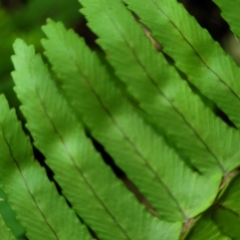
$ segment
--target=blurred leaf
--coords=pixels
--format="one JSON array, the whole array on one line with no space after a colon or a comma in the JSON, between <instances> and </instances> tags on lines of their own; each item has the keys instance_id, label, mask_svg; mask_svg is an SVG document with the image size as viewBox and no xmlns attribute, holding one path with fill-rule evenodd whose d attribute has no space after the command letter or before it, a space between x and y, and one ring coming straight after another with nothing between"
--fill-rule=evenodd
<instances>
[{"instance_id":1,"label":"blurred leaf","mask_svg":"<svg viewBox=\"0 0 240 240\"><path fill-rule=\"evenodd\" d=\"M7 198L4 192L0 189L0 200L1 198L0 205L0 216L1 214L6 224L12 231L16 237L19 237L23 235L25 231L24 229L16 219L15 216L15 214L7 202Z\"/></svg>"},{"instance_id":2,"label":"blurred leaf","mask_svg":"<svg viewBox=\"0 0 240 240\"><path fill-rule=\"evenodd\" d=\"M231 237L235 239L233 240L240 240L240 218L238 215L231 211L223 208L219 208L215 211L214 216L214 220L217 224L219 228L222 232Z\"/></svg>"}]
</instances>

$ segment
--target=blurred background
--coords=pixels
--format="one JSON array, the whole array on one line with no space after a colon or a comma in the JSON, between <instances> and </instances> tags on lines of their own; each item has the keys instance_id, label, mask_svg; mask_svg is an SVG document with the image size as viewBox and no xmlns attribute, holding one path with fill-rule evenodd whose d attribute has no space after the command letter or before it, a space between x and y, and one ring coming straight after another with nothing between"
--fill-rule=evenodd
<instances>
[{"instance_id":1,"label":"blurred background","mask_svg":"<svg viewBox=\"0 0 240 240\"><path fill-rule=\"evenodd\" d=\"M9 102L11 107L16 107L20 120L22 117L18 109L19 104L15 96L13 89L13 82L10 74L13 69L10 56L13 54L12 45L16 38L22 38L29 44L33 44L38 52L42 51L40 40L44 37L40 27L45 23L47 18L51 18L57 21L62 21L67 27L72 28L80 35L84 37L88 45L92 48L98 49L95 44L95 36L87 27L84 19L79 12L80 5L77 0L1 0L0 3L0 92L5 94ZM221 17L219 8L210 0L181 0L190 14L196 17L202 27L206 28L215 40L219 42L222 46L235 60L240 65L240 40L229 30L229 26ZM11 210L7 203L4 193L0 189L0 213L4 218L9 227L13 230L14 234L20 239L26 239L24 235L24 230L15 218L14 214ZM36 159L42 159L41 155L35 149ZM100 146L96 146L99 151L103 151Z\"/></svg>"}]
</instances>

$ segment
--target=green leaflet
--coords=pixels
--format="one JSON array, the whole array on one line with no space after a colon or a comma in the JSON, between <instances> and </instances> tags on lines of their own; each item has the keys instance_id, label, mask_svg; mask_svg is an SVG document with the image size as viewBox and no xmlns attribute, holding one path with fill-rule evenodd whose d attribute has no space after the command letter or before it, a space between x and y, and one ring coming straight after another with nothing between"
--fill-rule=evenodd
<instances>
[{"instance_id":1,"label":"green leaflet","mask_svg":"<svg viewBox=\"0 0 240 240\"><path fill-rule=\"evenodd\" d=\"M162 55L155 51L151 43L144 35L143 31L123 5L120 0L111 0L113 1L101 0L97 1L91 0L80 0L84 7L81 11L87 18L91 29L99 36L98 42L107 53L109 62L113 65L119 78L126 83L130 92L140 103L142 107L147 113L152 122L164 131L186 157L202 172L207 172L222 171L223 174L230 171L239 165L240 153L238 143L240 139L239 133L235 130L229 128L217 118L213 114L190 89L187 83L181 79L173 67L168 64ZM137 3L137 5L143 7L145 11L148 7L143 6L147 3L141 4Z\"/></svg>"},{"instance_id":2,"label":"green leaflet","mask_svg":"<svg viewBox=\"0 0 240 240\"><path fill-rule=\"evenodd\" d=\"M19 222L19 221L16 220L16 215L15 213L10 206L7 200L7 196L6 195L3 191L4 190L0 189L0 214L4 220L6 224L11 230L13 232L14 236L18 237L24 235L25 231L25 230Z\"/></svg>"},{"instance_id":3,"label":"green leaflet","mask_svg":"<svg viewBox=\"0 0 240 240\"><path fill-rule=\"evenodd\" d=\"M218 207L215 211L213 215L214 220L216 224L217 224L219 229L228 236L232 237L235 240L240 239L240 205L239 207L240 197L239 191L240 183L240 174L238 173L231 181L221 195L218 201L219 201Z\"/></svg>"},{"instance_id":4,"label":"green leaflet","mask_svg":"<svg viewBox=\"0 0 240 240\"><path fill-rule=\"evenodd\" d=\"M45 170L39 166L38 162L34 161L29 139L24 134L20 124L17 119L14 111L9 109L6 99L2 94L0 97L0 156L0 182L11 206L16 213L19 221L26 230L26 235L32 240L41 240L46 239L53 240L68 240L70 235L72 239L79 239L79 235L83 239L90 240L89 234L84 226L80 224L73 211L69 209L62 197L59 197L54 185L47 179Z\"/></svg>"},{"instance_id":5,"label":"green leaflet","mask_svg":"<svg viewBox=\"0 0 240 240\"><path fill-rule=\"evenodd\" d=\"M1 215L0 216L0 231L1 239L6 240L16 240L16 239L11 231L6 225Z\"/></svg>"},{"instance_id":6,"label":"green leaflet","mask_svg":"<svg viewBox=\"0 0 240 240\"><path fill-rule=\"evenodd\" d=\"M217 224L219 229L226 235L230 237L235 240L240 240L240 216L229 210L220 207L220 208L217 209L214 214L214 220Z\"/></svg>"},{"instance_id":7,"label":"green leaflet","mask_svg":"<svg viewBox=\"0 0 240 240\"><path fill-rule=\"evenodd\" d=\"M13 60L16 71L13 75L16 85L15 89L19 98L23 104L21 108L27 120L27 126L30 130L35 141L35 144L47 158L46 162L55 173L55 178L62 188L64 195L68 198L74 209L82 218L97 234L101 240L110 240L114 239L123 240L138 240L177 239L181 229L181 223L169 223L161 221L157 218L150 215L141 204L138 203L134 197L113 174L109 167L105 165L99 154L95 151L90 141L86 136L80 123L78 122L65 101L58 92L56 87L52 81L46 67L43 63L40 55L35 55L33 47L27 47L22 41L18 40L14 45L15 55Z\"/></svg>"},{"instance_id":8,"label":"green leaflet","mask_svg":"<svg viewBox=\"0 0 240 240\"><path fill-rule=\"evenodd\" d=\"M240 9L240 1L238 0L226 1L228 0L213 0L219 7L221 10L221 14L224 19L228 22L233 33L234 33L238 36L236 37L240 37L240 15L239 17Z\"/></svg>"},{"instance_id":9,"label":"green leaflet","mask_svg":"<svg viewBox=\"0 0 240 240\"><path fill-rule=\"evenodd\" d=\"M239 205L240 199L240 190L239 192L240 186L240 174L238 173L231 181L225 190L221 195L219 200L222 206L226 207L226 208L230 209L235 212L240 216L240 203Z\"/></svg>"},{"instance_id":10,"label":"green leaflet","mask_svg":"<svg viewBox=\"0 0 240 240\"><path fill-rule=\"evenodd\" d=\"M226 236L219 230L217 225L214 222L211 217L210 213L206 213L208 214L203 215L195 224L185 239L186 240L230 240L232 239L227 236Z\"/></svg>"},{"instance_id":11,"label":"green leaflet","mask_svg":"<svg viewBox=\"0 0 240 240\"><path fill-rule=\"evenodd\" d=\"M219 175L211 176L208 180L191 171L177 155L173 150L168 147L161 137L156 134L136 113L134 109L115 86L111 78L106 70L100 63L96 55L88 49L84 41L71 31L67 31L62 24L50 21L48 25L42 28L49 39L43 41L44 48L47 49L45 53L52 63L54 71L58 74L69 99L78 115L82 117L85 123L90 129L95 138L101 143L119 166L125 171L128 176L137 186L163 218L174 221L183 220L193 217L208 207L211 203L217 191L219 180Z\"/></svg>"},{"instance_id":12,"label":"green leaflet","mask_svg":"<svg viewBox=\"0 0 240 240\"><path fill-rule=\"evenodd\" d=\"M185 240L210 239L233 239L235 240L240 239L240 232L239 228L240 222L240 209L239 205L240 197L239 191L240 183L240 174L238 173L229 184L221 195L219 199L218 198L218 203L211 213L208 213L204 216L199 221L190 232L190 233ZM225 236L221 235L225 233Z\"/></svg>"},{"instance_id":13,"label":"green leaflet","mask_svg":"<svg viewBox=\"0 0 240 240\"><path fill-rule=\"evenodd\" d=\"M205 95L214 102L225 112L236 126L240 129L240 84L238 80L240 73L240 69L233 61L230 56L226 55L218 43L214 41L206 30L201 28L193 17L188 14L182 5L175 0L146 0L141 6L137 0L124 0L129 4L129 8L138 14L145 25L151 29L154 38L163 46L163 51L173 58L177 67L187 75L189 80Z\"/></svg>"}]
</instances>

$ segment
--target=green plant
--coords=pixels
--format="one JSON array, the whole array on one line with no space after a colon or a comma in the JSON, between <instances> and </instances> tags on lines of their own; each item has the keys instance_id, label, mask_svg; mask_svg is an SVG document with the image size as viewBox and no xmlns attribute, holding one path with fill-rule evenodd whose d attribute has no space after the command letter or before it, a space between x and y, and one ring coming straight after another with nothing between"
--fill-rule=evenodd
<instances>
[{"instance_id":1,"label":"green plant","mask_svg":"<svg viewBox=\"0 0 240 240\"><path fill-rule=\"evenodd\" d=\"M35 54L33 46L28 46L21 40L16 40L14 47L15 54L12 58L15 70L12 74L16 86L14 89L21 103L21 110L26 119L26 126L32 137L34 146L45 156L47 166L54 172L54 183L49 181L45 170L34 158L29 138L24 133L14 111L10 110L4 95L0 99L1 112L0 119L0 181L9 201L29 239L76 239L131 240L170 240L185 239L189 240L206 239L216 240L239 239L240 207L240 178L238 169L240 165L239 133L240 117L238 110L240 105L240 83L238 82L239 68L234 62L198 23L189 15L181 4L172 0L146 0L141 6L137 0L125 0L125 6L121 0L79 0L83 6L81 11L86 18L91 29L98 37L97 42L106 55L107 61L101 59L100 54L89 49L84 40L71 30L66 30L62 23L57 23L51 20L42 28L47 38L42 40L45 54L52 66L54 77L60 81L56 84L39 54ZM238 12L224 1L215 0L220 6L233 31L238 35L235 25ZM109 167L94 147L92 140L101 145L114 161ZM162 45L162 52L158 51L146 35L142 23L152 31L152 37ZM229 125L214 112L216 106L229 117ZM14 239L1 219L1 231L6 233L5 239ZM126 174L123 178L116 177L115 165ZM175 63L169 63L164 54L170 56ZM91 235L86 226L92 230ZM57 192L55 184L59 184ZM135 12L135 17L129 10Z\"/></svg>"},{"instance_id":2,"label":"green plant","mask_svg":"<svg viewBox=\"0 0 240 240\"><path fill-rule=\"evenodd\" d=\"M63 21L67 26L74 26L82 20L78 11L78 2L74 0L62 0L58 1L54 0L42 0L26 1L17 0L13 1L5 1L1 1L0 6L0 30L1 28L0 39L0 93L4 93L8 100L11 107L16 107L20 104L13 90L14 84L9 73L12 69L12 65L10 57L12 54L12 44L17 36L25 40L29 44L33 44L38 51L42 51L42 47L40 43L40 40L43 36L40 26L45 23L46 16L50 16L54 19ZM0 197L2 201L0 205L0 213L16 235L20 235L25 231L16 221L13 213L5 200L6 200L6 195L0 190ZM23 120L19 111L17 111L19 119ZM68 6L68 12L63 10Z\"/></svg>"},{"instance_id":3,"label":"green plant","mask_svg":"<svg viewBox=\"0 0 240 240\"><path fill-rule=\"evenodd\" d=\"M40 28L45 22L46 16L51 16L54 20L58 21L60 20L66 24L66 26L73 26L80 17L77 10L79 3L74 0L59 0L61 1L53 0L43 0L26 1L16 0L12 2L12 7L6 6L0 3L0 27L1 31L0 46L1 57L0 60L0 93L4 93L8 97L11 106L17 106L17 100L13 91L12 92L13 83L9 73L12 69L12 65L10 57L12 53L12 44L17 37L24 39L28 44L33 44L37 50L42 50L39 39L43 38L43 34ZM64 11L67 7L69 11Z\"/></svg>"}]
</instances>

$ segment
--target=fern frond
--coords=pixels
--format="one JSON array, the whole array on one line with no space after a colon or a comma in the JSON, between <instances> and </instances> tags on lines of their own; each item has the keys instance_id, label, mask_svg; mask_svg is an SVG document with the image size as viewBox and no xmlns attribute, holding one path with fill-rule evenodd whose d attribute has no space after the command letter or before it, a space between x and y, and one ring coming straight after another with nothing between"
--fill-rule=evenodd
<instances>
[{"instance_id":1,"label":"fern frond","mask_svg":"<svg viewBox=\"0 0 240 240\"><path fill-rule=\"evenodd\" d=\"M136 0L124 0L129 4L129 8L139 15L142 21L152 32L155 39L163 46L162 50L174 59L177 67L188 76L189 81L197 87L203 94L216 103L218 107L224 111L235 125L240 129L240 83L238 80L240 74L240 70L230 57L225 53L218 43L213 40L205 28L203 30L193 17L189 15L182 5L174 0L148 0L141 4Z\"/></svg>"},{"instance_id":2,"label":"fern frond","mask_svg":"<svg viewBox=\"0 0 240 240\"><path fill-rule=\"evenodd\" d=\"M228 209L226 209L221 207L217 209L214 214L214 220L217 224L222 233L223 233L227 236L231 237L231 239L236 239L236 240L240 239L240 227L239 229L240 221L240 216L233 212Z\"/></svg>"},{"instance_id":3,"label":"fern frond","mask_svg":"<svg viewBox=\"0 0 240 240\"><path fill-rule=\"evenodd\" d=\"M168 147L162 138L161 138L146 124L142 120L127 100L116 87L105 68L101 65L99 59L73 31L67 31L62 24L50 21L48 25L42 28L49 39L43 41L47 56L50 60L56 73L57 73L75 110L92 132L93 136L103 145L107 151L113 158L118 166L125 171L128 177L137 185L140 190L164 219L173 220L185 220L194 216L201 211L210 203L213 196L212 194L217 188L219 178L215 175L209 185L211 190L204 187L206 180L197 174L192 172L176 154L173 150ZM202 192L194 191L201 187ZM64 64L67 60L68 64Z\"/></svg>"},{"instance_id":4,"label":"fern frond","mask_svg":"<svg viewBox=\"0 0 240 240\"><path fill-rule=\"evenodd\" d=\"M202 217L200 219L193 228L190 232L186 239L188 240L203 239L240 239L240 233L239 229L240 219L240 209L239 205L240 197L239 191L240 183L240 174L236 174L224 191L221 194L218 200L218 204L214 207L212 211L206 214Z\"/></svg>"},{"instance_id":5,"label":"fern frond","mask_svg":"<svg viewBox=\"0 0 240 240\"><path fill-rule=\"evenodd\" d=\"M23 104L21 108L27 120L27 126L34 138L34 143L38 148L47 158L46 162L55 173L55 178L63 190L63 194L67 197L75 210L82 218L97 234L101 239L106 240L118 239L121 240L138 240L177 239L181 228L181 223L169 223L161 221L157 218L150 215L146 210L114 175L110 169L103 161L85 134L82 126L77 120L51 80L50 76L39 55L35 55L33 47L29 47L19 40L14 44L15 54L13 60L16 71L13 75L16 85L15 89L19 98Z\"/></svg>"},{"instance_id":6,"label":"fern frond","mask_svg":"<svg viewBox=\"0 0 240 240\"><path fill-rule=\"evenodd\" d=\"M208 214L203 215L195 224L185 239L188 240L204 240L202 239L211 240L232 240L231 238L223 234L215 223L212 219L212 217L210 213L206 213Z\"/></svg>"},{"instance_id":7,"label":"fern frond","mask_svg":"<svg viewBox=\"0 0 240 240\"><path fill-rule=\"evenodd\" d=\"M47 178L45 170L39 166L38 162L34 160L29 139L25 136L20 124L18 121L14 111L9 109L6 99L1 94L0 99L0 147L0 182L11 206L16 213L19 221L26 230L26 235L32 240L52 239L57 240L68 240L70 235L72 239L78 239L81 235L82 239L91 240L84 225L81 226L74 212L69 209L63 198L59 196L54 186Z\"/></svg>"},{"instance_id":8,"label":"fern frond","mask_svg":"<svg viewBox=\"0 0 240 240\"><path fill-rule=\"evenodd\" d=\"M240 186L240 174L237 174L231 181L227 187L223 192L220 197L219 201L222 206L231 210L232 211L233 211L240 216L240 204L239 206L240 198L240 194L239 190Z\"/></svg>"},{"instance_id":9,"label":"fern frond","mask_svg":"<svg viewBox=\"0 0 240 240\"><path fill-rule=\"evenodd\" d=\"M147 112L149 117L156 126L167 134L185 156L202 172L207 172L222 171L223 174L230 171L240 164L239 159L240 154L238 143L240 140L240 136L237 131L229 128L226 124L221 122L211 111L204 106L199 97L192 92L186 82L183 81L173 67L168 64L162 55L155 51L151 43L144 35L143 31L123 5L120 0L114 0L110 2L105 0L93 1L95 0L80 0L84 7L81 11L87 18L91 29L99 36L98 42L108 55L108 59L114 67L119 78L126 83L129 88L130 93L139 101L143 109ZM142 4L137 4L143 6L147 3Z\"/></svg>"},{"instance_id":10,"label":"fern frond","mask_svg":"<svg viewBox=\"0 0 240 240\"><path fill-rule=\"evenodd\" d=\"M239 15L240 11L240 4L239 0L234 0L230 1L224 0L213 0L219 7L220 8L222 17L228 22L233 33L240 37L240 19Z\"/></svg>"},{"instance_id":11,"label":"fern frond","mask_svg":"<svg viewBox=\"0 0 240 240\"><path fill-rule=\"evenodd\" d=\"M1 239L6 240L16 240L16 239L13 234L11 230L7 227L4 221L4 220L0 214L0 231Z\"/></svg>"}]
</instances>

